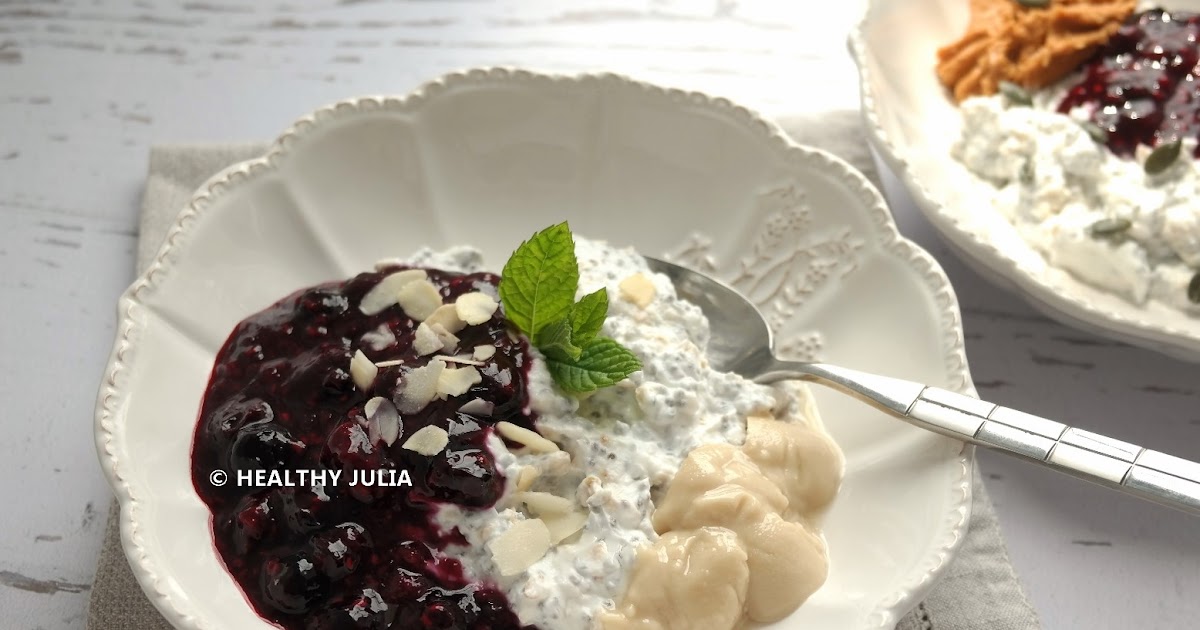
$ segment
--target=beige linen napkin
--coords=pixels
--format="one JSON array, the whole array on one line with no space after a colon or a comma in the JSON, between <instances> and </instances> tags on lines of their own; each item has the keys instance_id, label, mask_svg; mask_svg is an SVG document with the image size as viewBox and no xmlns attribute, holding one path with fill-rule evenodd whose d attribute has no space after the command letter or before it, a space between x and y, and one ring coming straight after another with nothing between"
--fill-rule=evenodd
<instances>
[{"instance_id":1,"label":"beige linen napkin","mask_svg":"<svg viewBox=\"0 0 1200 630\"><path fill-rule=\"evenodd\" d=\"M898 624L897 630L1035 630L1041 627L1011 567L993 507L976 472L972 524L960 554L928 598ZM236 146L188 146L156 148L151 152L148 178L143 199L138 258L139 273L157 251L178 210L186 204L193 191L210 176L232 163L256 157L265 151L262 145ZM120 543L117 509L113 504L91 594L87 623L88 630L168 630L170 626L157 612L138 586L125 557ZM878 178L856 112L839 112L811 120L795 120L785 126L798 141L830 150L857 167L878 184Z\"/></svg>"}]
</instances>

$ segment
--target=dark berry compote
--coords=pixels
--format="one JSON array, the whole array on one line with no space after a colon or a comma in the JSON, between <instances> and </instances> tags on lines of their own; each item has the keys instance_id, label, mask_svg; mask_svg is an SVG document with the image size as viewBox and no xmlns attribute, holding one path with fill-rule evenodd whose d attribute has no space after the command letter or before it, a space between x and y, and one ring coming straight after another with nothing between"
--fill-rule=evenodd
<instances>
[{"instance_id":1,"label":"dark berry compote","mask_svg":"<svg viewBox=\"0 0 1200 630\"><path fill-rule=\"evenodd\" d=\"M1107 133L1107 146L1117 155L1132 156L1138 144L1152 146L1186 138L1200 139L1200 48L1200 14L1153 9L1132 16L1084 68L1083 80L1070 90L1058 107L1063 114L1082 106L1088 109L1091 120Z\"/></svg>"},{"instance_id":2,"label":"dark berry compote","mask_svg":"<svg viewBox=\"0 0 1200 630\"><path fill-rule=\"evenodd\" d=\"M438 360L413 348L418 324L397 303L371 316L360 311L361 299L385 277L404 268L395 267L300 291L239 323L217 355L194 435L192 470L195 489L211 511L215 549L259 615L283 628L313 630L356 628L499 630L523 628L496 586L467 580L458 562L442 553L447 545L464 543L456 530L443 534L431 520L438 504L453 503L473 509L496 503L505 484L485 441L494 424L503 420L533 429L533 419L526 410L528 346L509 331L499 309L486 321L459 329L439 355L470 354L477 345L484 350L473 366L482 378L462 394L435 397L419 411L402 414L397 438L394 423L391 444L366 419L372 398L399 399L411 369ZM465 293L479 292L495 297L499 277L485 273L463 274L426 269L428 280L447 305ZM339 484L264 487L239 483L239 477L258 471L343 471ZM449 442L432 457L403 447L409 436L430 425L445 430ZM348 485L354 471L408 471L412 486ZM357 386L349 365L357 350L383 365L365 390ZM226 470L230 481L219 487L209 481L213 470Z\"/></svg>"}]
</instances>

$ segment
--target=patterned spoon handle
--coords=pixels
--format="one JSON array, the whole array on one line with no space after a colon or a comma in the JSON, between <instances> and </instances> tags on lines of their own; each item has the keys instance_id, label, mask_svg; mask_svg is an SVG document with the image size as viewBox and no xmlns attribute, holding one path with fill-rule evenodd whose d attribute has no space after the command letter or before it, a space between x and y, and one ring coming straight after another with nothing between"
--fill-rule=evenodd
<instances>
[{"instance_id":1,"label":"patterned spoon handle","mask_svg":"<svg viewBox=\"0 0 1200 630\"><path fill-rule=\"evenodd\" d=\"M879 376L826 364L779 361L772 370L755 379L764 382L800 377L834 386L917 426L1021 458L1106 486L1193 514L1200 515L1200 464L951 391L910 381Z\"/></svg>"}]
</instances>

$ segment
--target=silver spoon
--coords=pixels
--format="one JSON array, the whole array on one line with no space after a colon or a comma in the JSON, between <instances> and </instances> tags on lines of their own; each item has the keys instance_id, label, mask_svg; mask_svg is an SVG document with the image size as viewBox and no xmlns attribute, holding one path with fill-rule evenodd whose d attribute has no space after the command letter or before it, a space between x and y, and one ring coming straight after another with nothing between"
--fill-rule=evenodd
<instances>
[{"instance_id":1,"label":"silver spoon","mask_svg":"<svg viewBox=\"0 0 1200 630\"><path fill-rule=\"evenodd\" d=\"M1079 429L948 390L914 382L862 372L828 364L778 360L774 355L772 332L757 308L737 291L706 275L662 260L645 257L651 269L669 276L680 296L698 305L709 320L712 332L708 353L713 368L733 372L761 383L792 379L812 380L850 394L890 414L922 428L1028 460L1112 488L1200 516L1200 464Z\"/></svg>"}]
</instances>

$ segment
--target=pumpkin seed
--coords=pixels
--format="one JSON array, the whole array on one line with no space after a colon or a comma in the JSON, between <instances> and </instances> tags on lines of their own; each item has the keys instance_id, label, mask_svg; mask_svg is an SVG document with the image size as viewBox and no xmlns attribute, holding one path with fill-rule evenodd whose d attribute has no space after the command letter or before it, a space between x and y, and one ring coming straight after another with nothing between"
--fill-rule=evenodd
<instances>
[{"instance_id":1,"label":"pumpkin seed","mask_svg":"<svg viewBox=\"0 0 1200 630\"><path fill-rule=\"evenodd\" d=\"M1049 6L1051 0L1017 0L1018 4L1019 4L1027 8L1044 8Z\"/></svg>"},{"instance_id":2,"label":"pumpkin seed","mask_svg":"<svg viewBox=\"0 0 1200 630\"><path fill-rule=\"evenodd\" d=\"M1090 234L1094 237L1110 237L1122 234L1131 228L1131 223L1128 219L1122 218L1115 218L1109 217L1094 222L1089 228Z\"/></svg>"},{"instance_id":3,"label":"pumpkin seed","mask_svg":"<svg viewBox=\"0 0 1200 630\"><path fill-rule=\"evenodd\" d=\"M1178 158L1181 152L1182 143L1179 139L1158 145L1147 157L1144 163L1144 170L1147 174L1152 175L1160 174L1168 169Z\"/></svg>"},{"instance_id":4,"label":"pumpkin seed","mask_svg":"<svg viewBox=\"0 0 1200 630\"><path fill-rule=\"evenodd\" d=\"M1033 184L1036 174L1032 162L1027 161L1022 166L1019 172L1019 180L1025 184Z\"/></svg>"},{"instance_id":5,"label":"pumpkin seed","mask_svg":"<svg viewBox=\"0 0 1200 630\"><path fill-rule=\"evenodd\" d=\"M1108 131L1095 123L1088 121L1081 121L1080 126L1095 143L1104 144L1108 141Z\"/></svg>"},{"instance_id":6,"label":"pumpkin seed","mask_svg":"<svg viewBox=\"0 0 1200 630\"><path fill-rule=\"evenodd\" d=\"M1187 291L1188 300L1194 303L1200 303L1200 273L1196 273L1188 284Z\"/></svg>"},{"instance_id":7,"label":"pumpkin seed","mask_svg":"<svg viewBox=\"0 0 1200 630\"><path fill-rule=\"evenodd\" d=\"M1032 98L1028 91L1016 84L1008 81L999 81L998 86L999 92L1004 95L1009 102L1015 105L1027 106L1032 105Z\"/></svg>"}]
</instances>

